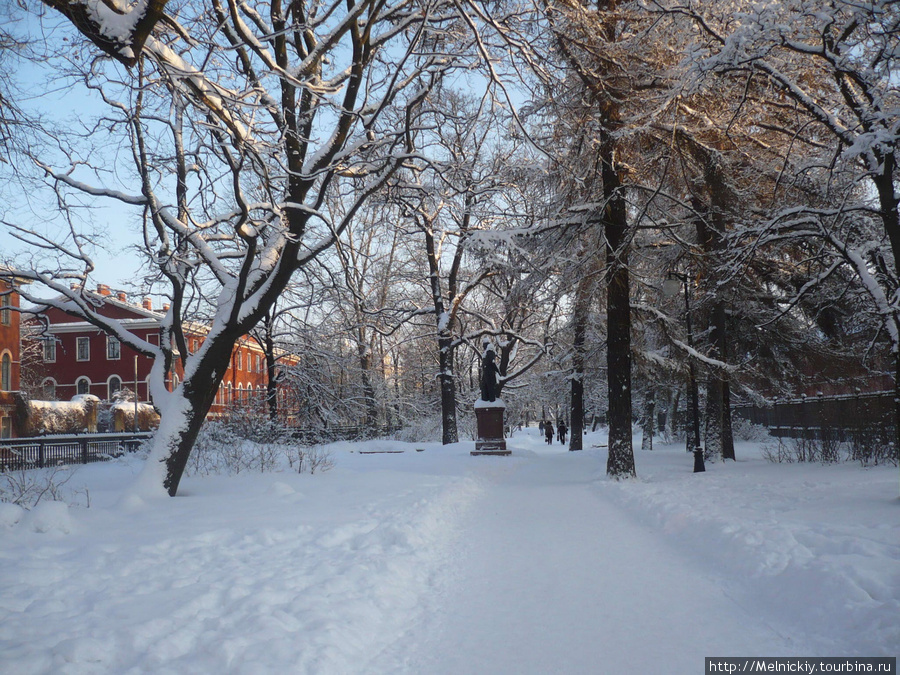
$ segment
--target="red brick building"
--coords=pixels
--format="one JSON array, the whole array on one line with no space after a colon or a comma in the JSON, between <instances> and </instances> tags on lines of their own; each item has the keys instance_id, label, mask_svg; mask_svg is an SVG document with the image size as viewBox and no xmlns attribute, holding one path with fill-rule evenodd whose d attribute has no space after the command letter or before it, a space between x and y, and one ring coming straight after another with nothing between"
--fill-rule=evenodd
<instances>
[{"instance_id":1,"label":"red brick building","mask_svg":"<svg viewBox=\"0 0 900 675\"><path fill-rule=\"evenodd\" d=\"M56 308L48 308L43 313L49 325L42 344L45 376L42 385L43 398L47 400L68 400L77 394L90 394L107 401L120 389L126 388L137 392L139 401L150 402L148 379L153 361L151 357L141 355L87 322L75 319ZM211 414L218 414L230 403L240 404L262 399L266 388L266 374L264 353L255 340L244 336L235 347L229 367L219 389ZM126 329L152 344L158 344L160 323L168 307L154 309L150 298L144 298L140 304L132 303L124 292L112 292L108 286L99 285L96 291L85 294L98 304L98 311L105 316L119 320ZM188 350L196 351L203 342L206 327L196 324L185 326ZM167 388L172 390L182 376L181 364L178 360L174 372L167 376Z\"/></svg>"},{"instance_id":2,"label":"red brick building","mask_svg":"<svg viewBox=\"0 0 900 675\"><path fill-rule=\"evenodd\" d=\"M11 438L17 435L13 422L15 411L15 393L20 389L20 313L11 308L18 308L20 300L15 288L6 282L0 280L0 438Z\"/></svg>"}]
</instances>

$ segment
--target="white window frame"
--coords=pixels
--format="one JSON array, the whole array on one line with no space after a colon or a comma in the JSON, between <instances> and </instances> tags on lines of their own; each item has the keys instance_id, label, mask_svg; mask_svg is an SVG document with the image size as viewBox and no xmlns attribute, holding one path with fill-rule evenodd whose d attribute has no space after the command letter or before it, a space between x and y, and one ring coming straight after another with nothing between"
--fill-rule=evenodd
<instances>
[{"instance_id":1,"label":"white window frame","mask_svg":"<svg viewBox=\"0 0 900 675\"><path fill-rule=\"evenodd\" d=\"M57 342L56 337L49 337L43 338L43 361L46 363L56 363L57 347Z\"/></svg>"},{"instance_id":2,"label":"white window frame","mask_svg":"<svg viewBox=\"0 0 900 675\"><path fill-rule=\"evenodd\" d=\"M86 376L79 376L75 382L75 389L76 395L85 394L90 394L90 390L92 385L91 379ZM87 391L83 392L79 392L80 383L85 382Z\"/></svg>"},{"instance_id":3,"label":"white window frame","mask_svg":"<svg viewBox=\"0 0 900 675\"><path fill-rule=\"evenodd\" d=\"M113 379L118 380L119 388L115 391L121 391L124 387L124 382L122 378L117 375L113 374L107 380L107 401L111 400L115 392L111 388L112 383Z\"/></svg>"},{"instance_id":4,"label":"white window frame","mask_svg":"<svg viewBox=\"0 0 900 675\"><path fill-rule=\"evenodd\" d=\"M55 400L57 396L57 392L58 384L53 377L45 377L41 383L41 394L45 400ZM52 385L53 389L52 396L48 396L48 392L47 391L48 385Z\"/></svg>"},{"instance_id":5,"label":"white window frame","mask_svg":"<svg viewBox=\"0 0 900 675\"><path fill-rule=\"evenodd\" d=\"M81 362L86 362L90 361L90 337L80 336L76 338L76 361ZM82 359L82 345L86 345L86 356Z\"/></svg>"},{"instance_id":6,"label":"white window frame","mask_svg":"<svg viewBox=\"0 0 900 675\"><path fill-rule=\"evenodd\" d=\"M5 416L0 417L0 438L5 439L10 439L12 436L12 418L9 416L3 415Z\"/></svg>"},{"instance_id":7,"label":"white window frame","mask_svg":"<svg viewBox=\"0 0 900 675\"><path fill-rule=\"evenodd\" d=\"M106 356L107 360L121 360L121 341L114 336L107 335Z\"/></svg>"}]
</instances>

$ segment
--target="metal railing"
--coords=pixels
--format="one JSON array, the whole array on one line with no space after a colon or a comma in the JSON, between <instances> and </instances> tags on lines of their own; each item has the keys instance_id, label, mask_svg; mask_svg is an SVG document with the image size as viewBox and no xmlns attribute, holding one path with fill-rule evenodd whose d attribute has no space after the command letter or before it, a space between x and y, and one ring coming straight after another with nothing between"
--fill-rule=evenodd
<instances>
[{"instance_id":1,"label":"metal railing","mask_svg":"<svg viewBox=\"0 0 900 675\"><path fill-rule=\"evenodd\" d=\"M137 433L89 434L67 436L48 436L5 440L0 443L0 471L40 468L53 466L103 461L137 451L146 440L152 437L152 432L141 432Z\"/></svg>"},{"instance_id":2,"label":"metal railing","mask_svg":"<svg viewBox=\"0 0 900 675\"><path fill-rule=\"evenodd\" d=\"M876 434L891 439L894 427L894 391L833 396L813 396L790 399L775 399L770 406L733 406L733 415L768 428L771 435L777 437L818 439L829 438L845 441L857 436Z\"/></svg>"}]
</instances>

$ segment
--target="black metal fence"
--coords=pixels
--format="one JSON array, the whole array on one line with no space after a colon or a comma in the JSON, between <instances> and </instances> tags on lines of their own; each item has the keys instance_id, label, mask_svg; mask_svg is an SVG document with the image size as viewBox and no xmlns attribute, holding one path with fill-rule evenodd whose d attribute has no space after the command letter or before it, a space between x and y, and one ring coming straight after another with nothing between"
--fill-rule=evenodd
<instances>
[{"instance_id":1,"label":"black metal fence","mask_svg":"<svg viewBox=\"0 0 900 675\"><path fill-rule=\"evenodd\" d=\"M778 437L817 439L835 439L839 441L848 441L864 436L879 436L886 439L892 439L894 430L894 391L837 396L819 396L774 400L770 406L736 406L732 408L734 416L745 419L768 428L771 435Z\"/></svg>"},{"instance_id":2,"label":"black metal fence","mask_svg":"<svg viewBox=\"0 0 900 675\"><path fill-rule=\"evenodd\" d=\"M69 436L50 436L5 440L0 443L0 471L40 468L52 466L103 461L137 451L146 440L153 435L149 432L124 434L88 434Z\"/></svg>"}]
</instances>

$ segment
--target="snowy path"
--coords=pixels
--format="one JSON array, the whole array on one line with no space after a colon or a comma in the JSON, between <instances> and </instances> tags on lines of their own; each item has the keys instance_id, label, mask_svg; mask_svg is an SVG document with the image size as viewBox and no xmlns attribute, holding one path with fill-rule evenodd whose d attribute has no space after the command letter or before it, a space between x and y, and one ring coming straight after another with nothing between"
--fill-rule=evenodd
<instances>
[{"instance_id":1,"label":"snowy path","mask_svg":"<svg viewBox=\"0 0 900 675\"><path fill-rule=\"evenodd\" d=\"M603 483L597 482L598 456L587 452L579 456L566 453L507 459L486 458L480 473L486 482L481 501L472 507L459 556L421 624L367 668L368 672L457 673L627 673L648 672L701 673L704 656L813 653L782 635L732 601L715 581L704 577L695 561L687 560L608 499Z\"/></svg>"},{"instance_id":2,"label":"snowy path","mask_svg":"<svg viewBox=\"0 0 900 675\"><path fill-rule=\"evenodd\" d=\"M683 450L673 447L638 455L639 481L607 481L603 449L569 453L560 446L546 447L531 429L513 438L511 458L469 457L470 445L404 444L393 441L334 444L335 471L313 476L290 472L188 478L178 498L147 502L122 494L142 464L135 458L76 468L68 488L90 490L91 509L49 501L28 512L0 503L0 671L5 675L209 675L501 675L664 673L691 675L702 672L704 656L800 656L895 655L900 639L900 551L896 467L770 465L756 457L693 475ZM407 450L401 454L360 454L362 450ZM604 442L598 433L587 444Z\"/></svg>"}]
</instances>

